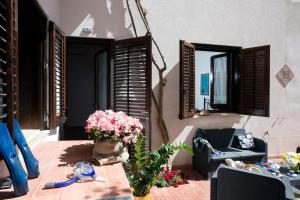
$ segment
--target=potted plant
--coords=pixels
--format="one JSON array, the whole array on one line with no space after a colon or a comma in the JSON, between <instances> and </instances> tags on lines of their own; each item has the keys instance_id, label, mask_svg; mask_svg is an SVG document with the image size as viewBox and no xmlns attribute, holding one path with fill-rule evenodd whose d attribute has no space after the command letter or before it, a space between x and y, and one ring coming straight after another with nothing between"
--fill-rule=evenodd
<instances>
[{"instance_id":1,"label":"potted plant","mask_svg":"<svg viewBox=\"0 0 300 200\"><path fill-rule=\"evenodd\" d=\"M94 140L95 146L94 144L93 155L94 159L98 160L102 164L107 164L119 161L117 157L125 154L123 153L126 149L126 155L128 155L126 146L129 144L134 143L137 139L138 134L143 130L143 126L138 119L127 116L124 112L114 112L111 110L102 111L98 110L91 114L87 120L87 124L85 129L89 136L89 138ZM122 161L127 160L128 156L125 156Z\"/></svg>"},{"instance_id":2,"label":"potted plant","mask_svg":"<svg viewBox=\"0 0 300 200\"><path fill-rule=\"evenodd\" d=\"M282 155L282 157L284 161L290 169L297 173L299 171L300 163L300 155L299 153L291 152L287 152Z\"/></svg>"},{"instance_id":3,"label":"potted plant","mask_svg":"<svg viewBox=\"0 0 300 200\"><path fill-rule=\"evenodd\" d=\"M185 175L182 170L173 169L169 169L166 167L161 171L159 175L155 177L155 185L159 187L168 187L172 186L176 187L179 185L188 183L188 182Z\"/></svg>"},{"instance_id":4,"label":"potted plant","mask_svg":"<svg viewBox=\"0 0 300 200\"><path fill-rule=\"evenodd\" d=\"M165 165L170 157L178 150L184 150L192 152L191 147L185 144L181 144L177 145L171 143L163 144L159 149L150 152L146 150L146 144L145 137L141 133L136 140L135 148L134 159L130 159L124 164L127 177L130 184L132 188L134 197L135 200L150 200L150 191L151 187L155 185L155 178L159 175L162 170L163 165Z\"/></svg>"}]
</instances>

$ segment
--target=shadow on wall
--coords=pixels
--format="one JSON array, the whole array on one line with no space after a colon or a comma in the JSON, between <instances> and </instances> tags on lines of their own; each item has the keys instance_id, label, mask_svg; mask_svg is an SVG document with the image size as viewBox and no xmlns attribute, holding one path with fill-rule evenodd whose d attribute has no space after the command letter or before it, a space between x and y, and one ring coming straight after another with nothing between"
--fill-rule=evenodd
<instances>
[{"instance_id":1,"label":"shadow on wall","mask_svg":"<svg viewBox=\"0 0 300 200\"><path fill-rule=\"evenodd\" d=\"M64 31L67 35L76 36L88 37L107 38L112 38L121 39L133 37L130 23L126 24L126 9L123 0L85 0L84 2L81 0L63 0L61 6L62 4L61 20L62 18L62 27Z\"/></svg>"},{"instance_id":2,"label":"shadow on wall","mask_svg":"<svg viewBox=\"0 0 300 200\"><path fill-rule=\"evenodd\" d=\"M242 116L233 113L227 114L216 114L209 116L205 116L198 118L191 118L180 120L179 117L179 102L180 104L179 95L180 78L179 75L179 62L166 74L167 84L164 90L164 117L168 130L171 142L179 143L183 142L192 145L192 139L194 135L197 128L202 128L206 129L213 128L229 128L234 127L234 125L240 122ZM154 117L152 119L153 124L152 133L152 146L154 149L160 146L161 142L161 137L159 134L159 130L156 123L157 112L154 106L152 112ZM173 165L180 165L191 164L192 157L189 153L185 152L178 152L173 159ZM157 94L158 88L158 84L153 89L156 95Z\"/></svg>"}]
</instances>

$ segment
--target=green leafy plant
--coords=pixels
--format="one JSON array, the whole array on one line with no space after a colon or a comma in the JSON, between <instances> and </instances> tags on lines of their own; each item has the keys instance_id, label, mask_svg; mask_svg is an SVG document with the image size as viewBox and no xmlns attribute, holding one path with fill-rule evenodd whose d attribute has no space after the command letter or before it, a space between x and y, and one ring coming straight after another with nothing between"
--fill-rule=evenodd
<instances>
[{"instance_id":1,"label":"green leafy plant","mask_svg":"<svg viewBox=\"0 0 300 200\"><path fill-rule=\"evenodd\" d=\"M125 164L126 174L130 184L133 189L133 195L138 197L142 197L147 195L150 191L151 187L155 185L155 177L159 175L162 170L162 166L166 164L169 158L178 150L184 150L192 153L192 148L185 144L180 144L178 145L170 143L164 144L158 149L150 152L146 150L146 141L144 135L140 134L137 139L135 147L134 159L129 159Z\"/></svg>"}]
</instances>

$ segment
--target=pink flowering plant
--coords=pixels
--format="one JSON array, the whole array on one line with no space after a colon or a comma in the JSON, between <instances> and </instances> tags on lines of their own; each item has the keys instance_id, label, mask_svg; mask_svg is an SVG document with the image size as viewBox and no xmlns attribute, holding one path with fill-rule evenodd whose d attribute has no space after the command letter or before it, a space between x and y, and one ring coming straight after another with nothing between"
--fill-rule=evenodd
<instances>
[{"instance_id":1,"label":"pink flowering plant","mask_svg":"<svg viewBox=\"0 0 300 200\"><path fill-rule=\"evenodd\" d=\"M86 132L90 135L88 136L95 141L106 141L104 140L120 141L124 143L124 144L128 144L135 143L138 135L142 132L143 126L139 120L139 119L127 116L124 112L115 112L111 110L102 111L98 110L91 114L87 120L87 124L85 128Z\"/></svg>"}]
</instances>

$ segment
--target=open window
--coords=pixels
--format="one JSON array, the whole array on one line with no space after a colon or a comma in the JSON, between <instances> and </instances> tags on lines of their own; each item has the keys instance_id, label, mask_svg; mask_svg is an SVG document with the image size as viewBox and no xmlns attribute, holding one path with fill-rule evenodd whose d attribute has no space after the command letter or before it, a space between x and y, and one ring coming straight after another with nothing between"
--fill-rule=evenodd
<instances>
[{"instance_id":1,"label":"open window","mask_svg":"<svg viewBox=\"0 0 300 200\"><path fill-rule=\"evenodd\" d=\"M49 37L50 45L50 114L50 128L54 128L64 123L66 119L66 52L65 54L66 48L66 40L63 32L51 21L49 25L50 39Z\"/></svg>"},{"instance_id":2,"label":"open window","mask_svg":"<svg viewBox=\"0 0 300 200\"><path fill-rule=\"evenodd\" d=\"M243 49L239 47L219 45L200 44L196 43L190 44L184 41L180 41L180 118L182 119L194 116L194 114L203 110L207 110L210 112L233 112L243 114L262 116L269 116L269 81L270 59L270 46L266 46Z\"/></svg>"}]
</instances>

